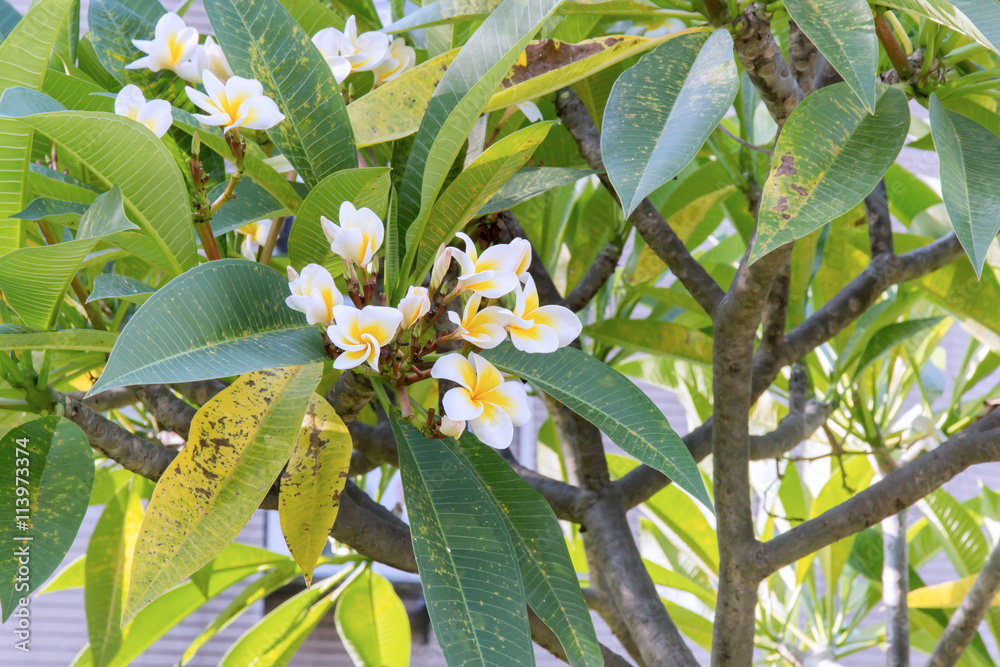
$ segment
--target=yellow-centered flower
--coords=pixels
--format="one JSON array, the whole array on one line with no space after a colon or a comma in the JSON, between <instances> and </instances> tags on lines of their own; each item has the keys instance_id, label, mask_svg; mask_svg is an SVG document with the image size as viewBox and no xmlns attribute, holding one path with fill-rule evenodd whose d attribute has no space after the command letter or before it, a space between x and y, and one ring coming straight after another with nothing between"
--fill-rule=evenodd
<instances>
[{"instance_id":1,"label":"yellow-centered flower","mask_svg":"<svg viewBox=\"0 0 1000 667\"><path fill-rule=\"evenodd\" d=\"M480 255L474 243L466 234L460 232L456 235L464 241L466 250L453 249L453 255L459 262L461 269L457 288L457 292L471 291L486 298L499 298L513 291L518 283L518 271L527 266L524 259L523 247L504 244L491 246ZM530 245L528 245L528 259L530 263Z\"/></svg>"},{"instance_id":2,"label":"yellow-centered flower","mask_svg":"<svg viewBox=\"0 0 1000 667\"><path fill-rule=\"evenodd\" d=\"M505 381L499 371L490 363L475 353L471 353L468 359L459 354L453 353L439 358L432 369L431 374L433 378L450 380L461 386L449 390L442 399L446 417L453 422L468 422L471 429L480 440L489 446L500 449L508 447L513 439L513 426L523 426L530 417L530 410L523 384L516 381Z\"/></svg>"},{"instance_id":3,"label":"yellow-centered flower","mask_svg":"<svg viewBox=\"0 0 1000 667\"><path fill-rule=\"evenodd\" d=\"M114 108L116 114L136 121L146 126L158 137L162 137L172 125L171 104L165 100L155 100L146 101L142 92L136 85L128 84L116 96Z\"/></svg>"},{"instance_id":4,"label":"yellow-centered flower","mask_svg":"<svg viewBox=\"0 0 1000 667\"><path fill-rule=\"evenodd\" d=\"M176 72L183 69L184 63L190 60L198 47L198 31L192 27L187 27L183 19L175 13L170 12L165 14L158 20L154 30L154 40L132 40L134 46L146 55L125 66L126 69L148 69L154 72L166 69Z\"/></svg>"},{"instance_id":5,"label":"yellow-centered flower","mask_svg":"<svg viewBox=\"0 0 1000 667\"><path fill-rule=\"evenodd\" d=\"M389 344L395 336L403 317L398 309L389 307L369 305L360 310L348 305L337 305L332 310L334 323L328 327L327 334L331 342L343 351L334 361L334 367L340 369L350 369L367 362L377 372L380 352L381 348Z\"/></svg>"},{"instance_id":6,"label":"yellow-centered flower","mask_svg":"<svg viewBox=\"0 0 1000 667\"><path fill-rule=\"evenodd\" d=\"M306 314L308 323L312 325L317 324L328 327L333 321L333 308L344 304L344 298L337 288L331 274L319 264L308 264L303 269L301 274L296 273L292 267L287 268L291 295L285 299L288 307Z\"/></svg>"},{"instance_id":7,"label":"yellow-centered flower","mask_svg":"<svg viewBox=\"0 0 1000 667\"><path fill-rule=\"evenodd\" d=\"M571 343L582 332L582 324L577 316L569 309L558 305L539 306L539 300L533 278L526 273L524 287L517 287L515 308L507 326L513 345L524 352L535 353L548 353Z\"/></svg>"},{"instance_id":8,"label":"yellow-centered flower","mask_svg":"<svg viewBox=\"0 0 1000 667\"><path fill-rule=\"evenodd\" d=\"M449 318L457 327L454 335L482 349L490 349L499 345L506 337L506 327L511 320L512 314L509 310L495 306L491 306L478 310L482 299L477 293L467 300L461 319L455 312L448 311Z\"/></svg>"},{"instance_id":9,"label":"yellow-centered flower","mask_svg":"<svg viewBox=\"0 0 1000 667\"><path fill-rule=\"evenodd\" d=\"M403 316L401 327L404 330L411 328L415 322L428 313L430 309L430 302L428 289L420 286L410 286L404 298L399 302L398 307Z\"/></svg>"},{"instance_id":10,"label":"yellow-centered flower","mask_svg":"<svg viewBox=\"0 0 1000 667\"><path fill-rule=\"evenodd\" d=\"M367 208L358 209L350 202L345 201L340 205L338 223L335 223L321 215L321 225L326 237L331 243L331 249L333 253L362 267L367 267L381 246L384 238L384 227L382 222L372 210Z\"/></svg>"},{"instance_id":11,"label":"yellow-centered flower","mask_svg":"<svg viewBox=\"0 0 1000 667\"><path fill-rule=\"evenodd\" d=\"M224 131L241 127L249 129L266 130L285 119L272 99L264 95L262 84L256 80L232 76L224 83L210 71L206 70L203 74L203 82L207 95L189 86L185 90L191 101L208 114L194 114L195 118L208 125L225 126Z\"/></svg>"}]
</instances>

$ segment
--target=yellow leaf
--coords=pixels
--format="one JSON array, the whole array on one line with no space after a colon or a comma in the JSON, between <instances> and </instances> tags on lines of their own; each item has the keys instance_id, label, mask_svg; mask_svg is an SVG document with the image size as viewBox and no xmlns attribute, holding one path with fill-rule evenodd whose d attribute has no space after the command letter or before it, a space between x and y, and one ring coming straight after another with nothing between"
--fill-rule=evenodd
<instances>
[{"instance_id":1,"label":"yellow leaf","mask_svg":"<svg viewBox=\"0 0 1000 667\"><path fill-rule=\"evenodd\" d=\"M675 36L704 29L696 28L656 38L621 35L593 39L574 44L553 40L532 41L502 82L501 88L488 103L486 111L498 110L555 91L591 75L625 59L640 54ZM434 90L460 49L454 49L431 59L353 102L348 108L357 146L361 147L400 138L416 132Z\"/></svg>"},{"instance_id":2,"label":"yellow leaf","mask_svg":"<svg viewBox=\"0 0 1000 667\"><path fill-rule=\"evenodd\" d=\"M294 445L289 462L282 476L279 497L279 515L282 531L291 554L303 571L307 584L310 585L314 568L321 555L338 512L340 500L346 481L352 453L352 439L345 424L325 399L313 394Z\"/></svg>"},{"instance_id":3,"label":"yellow leaf","mask_svg":"<svg viewBox=\"0 0 1000 667\"><path fill-rule=\"evenodd\" d=\"M977 578L977 574L958 580L920 588L910 592L907 597L907 605L912 608L957 608L972 587ZM991 607L1000 607L1000 595L992 603Z\"/></svg>"},{"instance_id":4,"label":"yellow leaf","mask_svg":"<svg viewBox=\"0 0 1000 667\"><path fill-rule=\"evenodd\" d=\"M259 371L243 375L199 410L192 422L189 442L165 471L152 494L136 545L128 599L122 621L128 622L148 604L209 562L234 540L256 510L287 461L311 397L322 373L322 363Z\"/></svg>"}]
</instances>

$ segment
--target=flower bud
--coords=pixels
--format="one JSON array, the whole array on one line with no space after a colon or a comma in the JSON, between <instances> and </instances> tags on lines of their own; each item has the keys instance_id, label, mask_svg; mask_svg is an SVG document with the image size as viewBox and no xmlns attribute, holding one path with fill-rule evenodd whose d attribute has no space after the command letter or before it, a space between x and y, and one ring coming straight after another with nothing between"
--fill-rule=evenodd
<instances>
[{"instance_id":1,"label":"flower bud","mask_svg":"<svg viewBox=\"0 0 1000 667\"><path fill-rule=\"evenodd\" d=\"M451 264L452 249L442 244L438 251L432 271L429 289L431 293L435 293L441 285Z\"/></svg>"}]
</instances>

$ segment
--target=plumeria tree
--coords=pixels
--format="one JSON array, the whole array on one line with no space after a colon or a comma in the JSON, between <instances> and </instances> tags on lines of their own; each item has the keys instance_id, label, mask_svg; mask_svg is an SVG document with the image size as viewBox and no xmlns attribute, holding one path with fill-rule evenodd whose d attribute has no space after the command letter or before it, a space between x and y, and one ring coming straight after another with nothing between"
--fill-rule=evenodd
<instances>
[{"instance_id":1,"label":"plumeria tree","mask_svg":"<svg viewBox=\"0 0 1000 667\"><path fill-rule=\"evenodd\" d=\"M988 528L1000 515L1000 502L990 489L963 503L939 489L971 465L1000 460L1000 430L990 382L1000 362L996 249L1000 136L997 111L1000 4L970 0L591 1L391 2L387 18L368 0L203 0L213 36L152 0L92 0L81 37L78 0L37 0L24 17L0 3L0 349L0 468L12 475L0 487L0 611L15 627L36 594L83 585L90 641L74 664L127 665L206 600L237 584L245 587L180 657L181 665L256 600L304 579L303 587L229 647L223 665L284 665L328 611L357 665L398 666L411 662L406 609L374 562L419 575L434 635L448 665L533 665L535 644L574 665L812 664L878 646L899 667L919 649L936 665L994 664L978 626L1000 633L992 603L1000 588L1000 553ZM290 556L233 542L257 509L276 510ZM955 323L971 340L949 400L936 347ZM104 506L84 558L59 567L89 505ZM686 410L686 436L646 394L652 385L672 390ZM896 161L904 145L938 157L940 179L915 174ZM961 579L924 587L918 568L944 551ZM378 502L393 480L401 480L406 510ZM616 649L598 642L592 611L616 636Z\"/></svg>"}]
</instances>

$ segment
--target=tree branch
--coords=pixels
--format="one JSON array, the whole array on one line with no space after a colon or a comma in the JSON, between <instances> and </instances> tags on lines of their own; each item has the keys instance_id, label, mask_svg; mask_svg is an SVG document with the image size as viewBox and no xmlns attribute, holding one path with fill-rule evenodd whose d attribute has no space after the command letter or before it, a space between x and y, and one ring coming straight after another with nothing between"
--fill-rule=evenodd
<instances>
[{"instance_id":1,"label":"tree branch","mask_svg":"<svg viewBox=\"0 0 1000 667\"><path fill-rule=\"evenodd\" d=\"M602 289L614 272L622 253L622 244L616 240L612 240L603 248L594 262L579 282L570 292L564 301L564 305L571 310L577 312L585 308L598 292Z\"/></svg>"},{"instance_id":2,"label":"tree branch","mask_svg":"<svg viewBox=\"0 0 1000 667\"><path fill-rule=\"evenodd\" d=\"M145 385L137 388L136 395L154 417L160 426L166 430L173 431L187 440L189 434L191 423L198 409L174 395L166 385Z\"/></svg>"},{"instance_id":3,"label":"tree branch","mask_svg":"<svg viewBox=\"0 0 1000 667\"><path fill-rule=\"evenodd\" d=\"M760 347L754 357L753 374L753 395L755 400L770 386L782 368L797 361L850 325L874 303L888 287L920 278L962 257L963 252L955 234L949 234L922 247L898 256L885 255L874 258L867 268L810 317L787 333L779 349ZM669 479L657 470L642 464L618 481L627 508L642 502L670 483ZM713 419L710 418L682 438L697 462L709 455Z\"/></svg>"},{"instance_id":4,"label":"tree branch","mask_svg":"<svg viewBox=\"0 0 1000 667\"><path fill-rule=\"evenodd\" d=\"M369 380L363 376L351 370L345 370L327 394L326 399L345 423L349 425L355 421L357 416L374 396L374 391Z\"/></svg>"},{"instance_id":5,"label":"tree branch","mask_svg":"<svg viewBox=\"0 0 1000 667\"><path fill-rule=\"evenodd\" d=\"M629 528L625 513L618 498L603 496L588 507L582 519L586 528L585 538L588 542L588 558L592 571L595 565L599 565L600 578L630 634L638 647L644 663L650 667L673 666L696 667L697 662L666 610L647 571Z\"/></svg>"},{"instance_id":6,"label":"tree branch","mask_svg":"<svg viewBox=\"0 0 1000 667\"><path fill-rule=\"evenodd\" d=\"M861 531L905 509L935 490L971 465L1000 460L1000 414L990 413L934 450L899 468L838 506L791 529L759 547L755 556L758 577L762 579L781 568L830 544Z\"/></svg>"},{"instance_id":7,"label":"tree branch","mask_svg":"<svg viewBox=\"0 0 1000 667\"><path fill-rule=\"evenodd\" d=\"M740 23L738 32L734 37L734 47L740 61L776 123L781 127L796 105L804 96L803 91L792 77L782 56L781 51L771 31L769 18L765 15L763 6L759 3L753 3L745 10Z\"/></svg>"},{"instance_id":8,"label":"tree branch","mask_svg":"<svg viewBox=\"0 0 1000 667\"><path fill-rule=\"evenodd\" d=\"M816 67L819 56L819 52L814 45L793 20L789 26L789 41L790 69L803 94L807 95L815 89L814 83Z\"/></svg>"},{"instance_id":9,"label":"tree branch","mask_svg":"<svg viewBox=\"0 0 1000 667\"><path fill-rule=\"evenodd\" d=\"M894 250L891 222L886 185L884 179L879 182L874 191L865 198L864 203L869 232L871 253L873 257L886 254L892 254Z\"/></svg>"},{"instance_id":10,"label":"tree branch","mask_svg":"<svg viewBox=\"0 0 1000 667\"><path fill-rule=\"evenodd\" d=\"M978 626L985 617L1000 590L1000 544L992 550L973 585L952 617L940 638L928 662L928 667L954 667L975 635Z\"/></svg>"},{"instance_id":11,"label":"tree branch","mask_svg":"<svg viewBox=\"0 0 1000 667\"><path fill-rule=\"evenodd\" d=\"M724 292L705 269L694 259L681 240L652 204L646 198L632 214L629 219L649 246L669 268L704 310L711 315ZM600 134L584 105L571 89L567 88L557 93L556 106L557 113L576 142L581 154L592 168L604 172L600 146ZM600 179L611 194L617 198L614 188L606 174L602 173Z\"/></svg>"},{"instance_id":12,"label":"tree branch","mask_svg":"<svg viewBox=\"0 0 1000 667\"><path fill-rule=\"evenodd\" d=\"M54 404L63 406L63 416L78 425L87 436L92 447L107 457L121 464L124 468L141 476L156 481L176 455L176 451L161 444L147 440L128 431L97 413L80 400L52 389L51 394Z\"/></svg>"}]
</instances>

